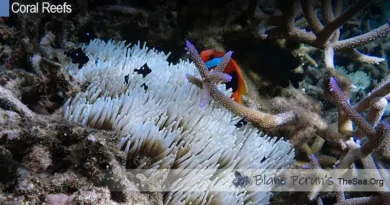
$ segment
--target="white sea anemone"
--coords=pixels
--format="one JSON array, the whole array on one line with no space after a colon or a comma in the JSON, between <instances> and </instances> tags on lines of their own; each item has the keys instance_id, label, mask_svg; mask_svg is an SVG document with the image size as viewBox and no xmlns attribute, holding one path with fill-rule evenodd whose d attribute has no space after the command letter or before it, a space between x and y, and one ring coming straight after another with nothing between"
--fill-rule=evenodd
<instances>
[{"instance_id":1,"label":"white sea anemone","mask_svg":"<svg viewBox=\"0 0 390 205\"><path fill-rule=\"evenodd\" d=\"M168 55L138 44L130 47L121 42L95 40L83 48L90 61L78 70L78 65L70 64L65 68L74 78L82 83L90 83L85 92L80 93L74 98L67 101L64 106L64 118L88 126L99 129L118 130L127 135L119 143L119 147L129 153L129 157L143 156L150 160L136 165L141 169L147 169L146 174L152 179L161 177L170 182L165 184L165 189L171 192L164 197L164 204L268 204L271 186L266 186L262 193L251 191L251 186L244 188L233 186L234 173L235 169L241 169L249 176L254 174L249 170L260 169L272 169L271 172L291 164L294 157L294 151L288 142L264 135L249 125L239 129L234 125L239 120L228 111L213 103L203 109L199 107L199 102L201 91L187 81L184 74L198 75L197 70L193 64L187 61L181 61L174 65L167 63ZM145 77L133 71L146 64L153 71ZM224 86L220 84L219 89L224 90ZM230 89L224 93L230 95ZM181 191L190 189L199 191Z\"/></svg>"}]
</instances>

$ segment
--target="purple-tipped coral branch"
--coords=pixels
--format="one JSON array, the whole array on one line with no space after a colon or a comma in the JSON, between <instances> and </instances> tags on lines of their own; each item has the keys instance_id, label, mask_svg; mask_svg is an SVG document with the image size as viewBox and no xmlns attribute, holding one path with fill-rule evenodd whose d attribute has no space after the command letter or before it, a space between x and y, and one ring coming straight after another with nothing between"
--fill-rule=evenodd
<instances>
[{"instance_id":1,"label":"purple-tipped coral branch","mask_svg":"<svg viewBox=\"0 0 390 205\"><path fill-rule=\"evenodd\" d=\"M357 145L351 148L345 157L341 161L338 168L349 168L353 164L355 160L365 158L374 151L384 146L386 150L388 146L387 142L390 137L390 125L384 122L375 128L354 109L350 104L347 98L343 92L339 87L335 79L332 76L329 81L330 92L331 92L333 96L338 107L344 112L348 119L352 120L356 125L359 130L367 136L368 141L364 143L361 147ZM376 118L380 118L383 113L383 109L370 108L371 112L377 111L378 112L369 114L375 116L375 121L380 121ZM378 105L377 101L372 102L372 106L376 106ZM379 104L388 104L386 103L382 103L383 99L379 99Z\"/></svg>"},{"instance_id":2,"label":"purple-tipped coral branch","mask_svg":"<svg viewBox=\"0 0 390 205\"><path fill-rule=\"evenodd\" d=\"M216 83L219 82L228 82L232 79L229 75L222 73L222 72L230 59L232 52L226 53L222 60L219 67L212 71L208 71L204 63L201 59L195 47L188 41L186 41L186 47L187 53L190 57L199 71L201 76L201 79L195 77L190 75L186 75L187 79L192 83L198 87L202 89L202 95L200 103L200 107L204 107L209 100L208 98L210 97L223 107L235 114L243 118L247 121L251 122L258 126L262 128L272 128L292 122L296 120L297 118L296 114L292 111L278 114L270 114L248 108L236 102L225 95L217 88Z\"/></svg>"}]
</instances>

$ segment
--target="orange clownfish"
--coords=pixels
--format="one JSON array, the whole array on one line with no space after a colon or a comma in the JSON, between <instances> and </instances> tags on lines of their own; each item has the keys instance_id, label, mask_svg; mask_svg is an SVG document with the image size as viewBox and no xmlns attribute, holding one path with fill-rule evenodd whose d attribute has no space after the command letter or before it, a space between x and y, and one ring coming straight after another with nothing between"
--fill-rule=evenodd
<instances>
[{"instance_id":1,"label":"orange clownfish","mask_svg":"<svg viewBox=\"0 0 390 205\"><path fill-rule=\"evenodd\" d=\"M228 63L223 72L230 75L233 79L231 81L226 83L226 89L232 88L233 92L231 96L236 102L242 104L242 95L246 94L246 89L244 80L240 70L238 66L235 61L231 58ZM222 52L209 49L210 50L201 51L200 56L208 69L210 70L214 69L221 61L222 57L226 54Z\"/></svg>"}]
</instances>

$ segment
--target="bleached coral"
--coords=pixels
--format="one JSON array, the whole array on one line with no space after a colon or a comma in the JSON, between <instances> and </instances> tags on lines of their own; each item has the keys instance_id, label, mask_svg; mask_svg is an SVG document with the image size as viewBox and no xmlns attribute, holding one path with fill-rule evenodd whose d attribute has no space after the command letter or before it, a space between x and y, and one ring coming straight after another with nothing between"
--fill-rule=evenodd
<instances>
[{"instance_id":1,"label":"bleached coral","mask_svg":"<svg viewBox=\"0 0 390 205\"><path fill-rule=\"evenodd\" d=\"M118 130L126 135L119 143L119 147L128 153L129 157L135 158L139 156L146 157L150 160L137 163L138 168L147 170L151 179L162 177L172 183L165 183L165 189L172 191L164 197L164 204L182 204L191 202L195 204L267 204L270 196L271 186L265 186L263 192L254 192L254 184L246 188L234 187L233 182L235 169L242 169L246 175L253 176L252 169L270 169L268 174L275 174L277 170L292 163L294 156L294 151L288 142L264 135L249 125L239 129L234 126L239 119L231 113L212 102L204 108L199 108L199 99L202 94L200 90L188 82L185 76L187 74L198 76L198 72L193 63L182 61L174 65L167 62L168 55L138 44L130 47L121 42L94 40L82 49L91 60L80 70L77 65L70 64L65 68L75 79L82 83L90 83L85 92L80 93L74 98L67 101L64 106L63 118L99 129ZM153 71L144 77L133 70L142 67L145 63ZM219 89L229 96L231 91L225 91L224 86L220 84ZM185 192L180 190L198 190Z\"/></svg>"}]
</instances>

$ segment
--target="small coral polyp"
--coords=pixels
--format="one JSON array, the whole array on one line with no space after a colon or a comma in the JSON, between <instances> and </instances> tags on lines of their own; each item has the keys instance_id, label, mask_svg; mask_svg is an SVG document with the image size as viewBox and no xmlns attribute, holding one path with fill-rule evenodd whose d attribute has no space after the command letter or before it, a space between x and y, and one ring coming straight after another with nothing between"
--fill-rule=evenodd
<instances>
[{"instance_id":1,"label":"small coral polyp","mask_svg":"<svg viewBox=\"0 0 390 205\"><path fill-rule=\"evenodd\" d=\"M290 144L286 141L267 136L261 133L255 128L249 125L239 129L234 125L240 120L225 109L212 101L204 108L199 108L199 100L203 92L186 80L186 74L200 76L194 64L187 61L181 61L174 65L166 62L169 55L140 45L126 46L124 42L94 40L82 48L90 60L79 70L77 64L70 63L65 69L80 83L89 83L88 88L65 103L63 112L64 118L94 128L121 131L125 137L118 143L118 147L128 153L128 157L139 156L147 156L151 158L147 165L141 163L138 168L147 169L151 178L164 175L162 170L179 169L185 169L189 172L167 172L167 178L174 179L169 188L175 190L195 187L201 190L207 188L223 189L225 191L171 192L165 196L164 202L168 204L189 203L200 204L204 203L217 204L246 204L250 202L257 204L268 204L271 186L266 187L267 191L252 193L243 191L250 190L251 185L245 188L234 186L233 182L235 169L262 169L267 168L276 170L285 167L293 162L294 152ZM133 72L146 64L151 71L146 76ZM231 90L226 91L224 85L219 85L218 89L227 96L231 95ZM198 171L209 169L208 175L202 175L194 176ZM221 176L216 169L227 169ZM250 172L244 172L245 176L252 177ZM142 85L149 86L146 91Z\"/></svg>"}]
</instances>

